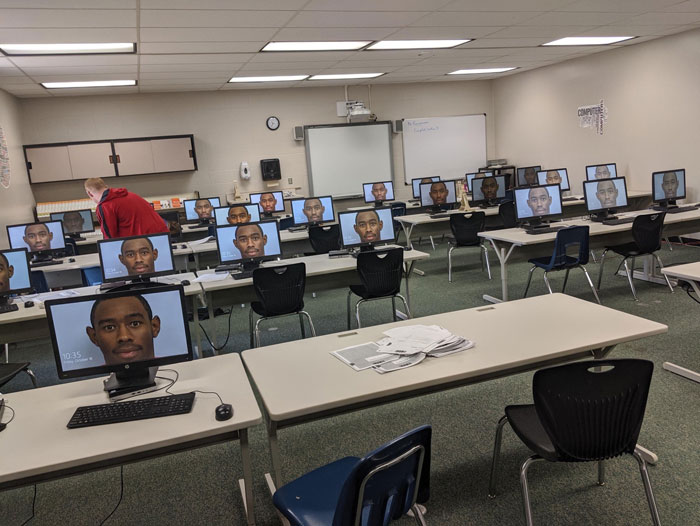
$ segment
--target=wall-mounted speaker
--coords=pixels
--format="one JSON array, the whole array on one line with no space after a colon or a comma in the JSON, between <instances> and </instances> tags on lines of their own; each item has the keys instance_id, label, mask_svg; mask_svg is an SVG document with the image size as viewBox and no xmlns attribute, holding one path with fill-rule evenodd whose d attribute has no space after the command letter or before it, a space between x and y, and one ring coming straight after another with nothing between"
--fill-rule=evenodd
<instances>
[{"instance_id":1,"label":"wall-mounted speaker","mask_svg":"<svg viewBox=\"0 0 700 526\"><path fill-rule=\"evenodd\" d=\"M403 131L403 120L395 120L397 121L393 121L393 132L396 133L402 133Z\"/></svg>"},{"instance_id":2,"label":"wall-mounted speaker","mask_svg":"<svg viewBox=\"0 0 700 526\"><path fill-rule=\"evenodd\" d=\"M263 181L281 180L281 174L280 163L279 159L275 158L276 159L265 159L260 161L262 176Z\"/></svg>"},{"instance_id":3,"label":"wall-mounted speaker","mask_svg":"<svg viewBox=\"0 0 700 526\"><path fill-rule=\"evenodd\" d=\"M304 139L304 130L303 126L297 126L293 127L294 140L299 141L303 141Z\"/></svg>"}]
</instances>

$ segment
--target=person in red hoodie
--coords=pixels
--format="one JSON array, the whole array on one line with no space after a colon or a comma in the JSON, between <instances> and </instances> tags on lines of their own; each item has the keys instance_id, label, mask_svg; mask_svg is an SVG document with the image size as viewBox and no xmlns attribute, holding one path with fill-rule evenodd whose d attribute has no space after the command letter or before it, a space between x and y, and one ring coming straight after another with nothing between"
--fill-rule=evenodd
<instances>
[{"instance_id":1,"label":"person in red hoodie","mask_svg":"<svg viewBox=\"0 0 700 526\"><path fill-rule=\"evenodd\" d=\"M97 205L96 214L101 227L102 234L105 239L169 232L168 226L146 200L136 194L130 192L123 188L109 188L102 178L90 178L85 181L84 186L88 197Z\"/></svg>"}]
</instances>

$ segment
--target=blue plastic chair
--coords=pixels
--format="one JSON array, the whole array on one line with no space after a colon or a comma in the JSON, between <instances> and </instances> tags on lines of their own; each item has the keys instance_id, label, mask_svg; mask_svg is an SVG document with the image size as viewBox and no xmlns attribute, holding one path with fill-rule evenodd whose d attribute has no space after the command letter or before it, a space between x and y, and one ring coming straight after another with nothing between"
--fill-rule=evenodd
<instances>
[{"instance_id":1,"label":"blue plastic chair","mask_svg":"<svg viewBox=\"0 0 700 526\"><path fill-rule=\"evenodd\" d=\"M529 289L533 273L536 268L544 269L544 281L551 295L553 292L547 276L548 272L564 270L566 271L562 292L564 292L567 284L570 269L577 267L583 271L591 289L598 303L601 304L597 292L585 267L588 262L589 254L589 226L572 226L558 231L556 236L553 254L549 257L535 258L528 260L533 266L530 270L524 296L525 298ZM569 255L572 248L578 252L575 256Z\"/></svg>"},{"instance_id":2,"label":"blue plastic chair","mask_svg":"<svg viewBox=\"0 0 700 526\"><path fill-rule=\"evenodd\" d=\"M430 452L432 427L427 425L412 430L371 452L362 458L346 457L316 469L281 487L274 494L273 501L278 510L289 520L292 526L386 526L392 521L403 517L409 510L413 511L416 523L423 526L427 524L418 505L427 502L429 494Z\"/></svg>"}]
</instances>

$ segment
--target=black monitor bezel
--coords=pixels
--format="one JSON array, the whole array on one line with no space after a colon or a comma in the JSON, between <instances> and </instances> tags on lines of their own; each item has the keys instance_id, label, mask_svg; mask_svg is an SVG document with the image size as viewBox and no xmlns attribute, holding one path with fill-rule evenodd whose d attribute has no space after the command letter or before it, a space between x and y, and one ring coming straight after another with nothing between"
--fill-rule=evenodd
<instances>
[{"instance_id":1,"label":"black monitor bezel","mask_svg":"<svg viewBox=\"0 0 700 526\"><path fill-rule=\"evenodd\" d=\"M10 289L4 292L0 292L0 297L4 296L8 296L16 294L21 294L27 292L32 292L34 289L31 283L31 270L29 254L28 250L24 246L23 248L13 249L13 248L0 250L0 253L4 254L14 252L24 252L27 268L27 274L29 278L29 283L28 287L17 289Z\"/></svg>"},{"instance_id":2,"label":"black monitor bezel","mask_svg":"<svg viewBox=\"0 0 700 526\"><path fill-rule=\"evenodd\" d=\"M659 171L652 172L651 182L652 190L652 202L660 204L682 199L686 199L687 195L687 186L686 171L683 167L678 169L674 169ZM664 174L670 172L678 172L683 171L683 195L678 195L675 197L668 199L664 197L663 199L656 199L655 192L655 185L654 176L658 174Z\"/></svg>"},{"instance_id":3,"label":"black monitor bezel","mask_svg":"<svg viewBox=\"0 0 700 526\"><path fill-rule=\"evenodd\" d=\"M11 249L16 250L27 247L21 247L13 248L11 245L10 229L17 227L37 224L58 223L61 230L61 234L60 239L64 246L48 249L50 250L38 251L31 251L27 249L30 255L37 255L54 254L63 252L66 250L65 233L63 229L62 221L47 221L43 222L39 221L28 223L23 223L11 225L6 225L7 238Z\"/></svg>"},{"instance_id":4,"label":"black monitor bezel","mask_svg":"<svg viewBox=\"0 0 700 526\"><path fill-rule=\"evenodd\" d=\"M546 178L546 173L550 171L555 171L560 172L558 171L564 170L566 173L566 177L567 185L569 185L565 188L563 187L561 188L562 192L571 190L571 187L569 179L568 170L567 168L552 168L548 169L544 169L536 172L537 173L538 181L539 183L539 174L541 173L545 173L545 180ZM545 185L548 183L544 183Z\"/></svg>"},{"instance_id":5,"label":"black monitor bezel","mask_svg":"<svg viewBox=\"0 0 700 526\"><path fill-rule=\"evenodd\" d=\"M550 214L541 216L537 216L519 217L518 210L518 205L515 192L513 197L516 221L520 223L533 222L558 218L563 217L563 203L561 194L562 192L559 184L549 184L547 185L538 185L522 187L515 190L528 190L528 193L531 189L540 188L556 188L559 193L559 199L561 210L559 213Z\"/></svg>"},{"instance_id":6,"label":"black monitor bezel","mask_svg":"<svg viewBox=\"0 0 700 526\"><path fill-rule=\"evenodd\" d=\"M485 199L478 199L480 200L473 199L469 202L474 205L480 205L483 203L488 203L495 202L506 199L505 195L501 197L497 197L493 200ZM492 175L491 178L499 178L502 180L504 189L504 195L507 191L506 184L506 175ZM471 191L472 197L474 197L474 193L475 192ZM482 179L487 179L485 178L479 178Z\"/></svg>"},{"instance_id":7,"label":"black monitor bezel","mask_svg":"<svg viewBox=\"0 0 700 526\"><path fill-rule=\"evenodd\" d=\"M186 341L188 353L184 355L178 355L163 357L138 362L138 369L145 369L149 367L167 365L193 360L194 356L187 315L184 290L183 285L163 285L157 287L99 294L88 295L66 298L47 300L45 304L46 315L59 379L77 378L112 373L134 371L134 362L116 365L104 365L83 369L77 369L69 371L63 371L52 315L52 306L68 303L75 303L92 300L109 295L111 299L124 296L145 295L161 292L180 290L180 295Z\"/></svg>"},{"instance_id":8,"label":"black monitor bezel","mask_svg":"<svg viewBox=\"0 0 700 526\"><path fill-rule=\"evenodd\" d=\"M280 213L285 211L285 205L284 192L281 190L274 190L276 191L254 192L249 194L249 202L252 204L257 204L259 208L259 210L261 217L265 214L259 202L255 203L253 201L253 196L261 196L268 193L275 194L275 193L280 194L281 198L277 201L281 203L282 208L278 210L276 209L269 214Z\"/></svg>"},{"instance_id":9,"label":"black monitor bezel","mask_svg":"<svg viewBox=\"0 0 700 526\"><path fill-rule=\"evenodd\" d=\"M171 275L177 272L175 264L170 235L169 233L159 233L131 236L120 238L103 239L97 241L97 249L103 283L131 281L142 281L154 277L167 275ZM169 253L173 266L172 270L158 271L142 275L134 276L129 275L111 278L106 278L104 268L101 246L108 243L113 243L117 241L126 241L131 239L157 237L160 236L167 236Z\"/></svg>"},{"instance_id":10,"label":"black monitor bezel","mask_svg":"<svg viewBox=\"0 0 700 526\"><path fill-rule=\"evenodd\" d=\"M395 243L397 238L397 233L393 223L393 214L390 214L392 218L391 222L391 226L393 237L389 239L379 239L376 243L368 242L362 242L350 244L345 244L345 240L343 235L343 231L341 217L342 216L356 215L362 212L373 211L379 213L379 210L392 210L388 207L382 209L372 208L365 208L356 210L339 212L338 215L338 221L340 232L340 240L341 244L344 248L367 247L372 247L382 245Z\"/></svg>"},{"instance_id":11,"label":"black monitor bezel","mask_svg":"<svg viewBox=\"0 0 700 526\"><path fill-rule=\"evenodd\" d=\"M527 187L538 186L539 185L532 185L528 184L521 180L520 174L522 169L523 173L525 169L533 168L535 171L535 173L542 170L542 165L533 165L531 166L517 167L515 175L516 182L515 180L514 188L523 188Z\"/></svg>"},{"instance_id":12,"label":"black monitor bezel","mask_svg":"<svg viewBox=\"0 0 700 526\"><path fill-rule=\"evenodd\" d=\"M204 200L219 199L219 208L221 205L221 198L218 196L211 196L209 197L201 197L194 199L186 199L182 201L182 206L184 211L185 217L185 222L189 224L193 223L197 223L203 221L203 220L198 217L195 219L191 219L187 218L187 210L186 203L193 201L195 202L199 200ZM213 209L218 207L212 206L212 210ZM212 217L211 220L214 220L214 217Z\"/></svg>"},{"instance_id":13,"label":"black monitor bezel","mask_svg":"<svg viewBox=\"0 0 700 526\"><path fill-rule=\"evenodd\" d=\"M79 212L77 213L86 212L90 212L90 227L89 229L73 232L68 232L65 228L63 229L64 235L79 234L86 233L90 233L94 232L95 228L94 221L92 217L93 210L89 209L82 209L78 210L69 210L62 212L50 212L50 221L62 221L62 219L55 219L53 216L59 214L64 215L70 212Z\"/></svg>"},{"instance_id":14,"label":"black monitor bezel","mask_svg":"<svg viewBox=\"0 0 700 526\"><path fill-rule=\"evenodd\" d=\"M280 233L279 222L274 219L270 220L268 219L255 222L251 222L234 225L222 225L216 226L215 234L217 256L220 264L223 265L229 265L239 263L243 264L256 263L267 261L273 261L282 257L282 243ZM219 229L231 228L256 224L266 224L268 223L274 223L279 241L279 254L271 255L267 255L255 258L245 258L222 261L221 256L219 241Z\"/></svg>"},{"instance_id":15,"label":"black monitor bezel","mask_svg":"<svg viewBox=\"0 0 700 526\"><path fill-rule=\"evenodd\" d=\"M235 203L231 205L222 206L214 208L214 224L217 226L233 226L228 223L220 225L216 222L216 210L221 209L228 209L239 206L244 206L248 211L248 207L252 207L257 208L258 215L259 217L258 221L250 221L253 222L259 222L261 218L261 213L258 206L253 203Z\"/></svg>"},{"instance_id":16,"label":"black monitor bezel","mask_svg":"<svg viewBox=\"0 0 700 526\"><path fill-rule=\"evenodd\" d=\"M379 202L381 203L388 202L396 200L396 195L393 181L388 180L386 181L378 181L362 183L363 187L363 196L364 202L368 204L371 203L375 203ZM369 185L372 186L379 183L386 184L390 184L391 186L393 197L392 199L387 199L379 201L375 199L373 199L370 201L367 200L367 195L365 191L365 187ZM371 194L371 188L370 191Z\"/></svg>"},{"instance_id":17,"label":"black monitor bezel","mask_svg":"<svg viewBox=\"0 0 700 526\"><path fill-rule=\"evenodd\" d=\"M471 184L476 177L479 173L490 174L492 175L485 175L485 177L494 177L495 173L494 169L489 171L484 171L472 172L465 174L465 184L468 192L471 193L472 191L472 186Z\"/></svg>"},{"instance_id":18,"label":"black monitor bezel","mask_svg":"<svg viewBox=\"0 0 700 526\"><path fill-rule=\"evenodd\" d=\"M312 196L300 198L294 198L289 200L290 204L290 211L292 216L293 226L315 226L335 222L336 218L335 206L332 195L327 195L325 196ZM308 221L302 222L297 222L296 217L294 213L294 203L300 201L305 201L312 198L319 199L331 199L331 207L333 214L333 218L328 220L323 220L319 222L312 222Z\"/></svg>"},{"instance_id":19,"label":"black monitor bezel","mask_svg":"<svg viewBox=\"0 0 700 526\"><path fill-rule=\"evenodd\" d=\"M440 176L428 176L430 177L425 177L413 178L411 181L412 194L414 199L420 199L420 182L416 187L415 182L417 181L421 181L424 179L431 179L431 183L436 182L441 180ZM419 190L417 196L415 190L415 189Z\"/></svg>"},{"instance_id":20,"label":"black monitor bezel","mask_svg":"<svg viewBox=\"0 0 700 526\"><path fill-rule=\"evenodd\" d=\"M588 169L591 168L596 168L599 166L608 166L613 165L615 168L615 177L605 178L608 179L619 178L618 171L617 166L615 162L610 162L612 163L599 163L591 165L586 165L585 170L585 180L590 181L599 180L603 180L594 178L589 180L588 175Z\"/></svg>"},{"instance_id":21,"label":"black monitor bezel","mask_svg":"<svg viewBox=\"0 0 700 526\"><path fill-rule=\"evenodd\" d=\"M597 214L600 212L615 210L629 206L629 194L627 188L626 181L626 177L616 177L614 178L597 179L591 180L587 180L583 182L583 190L584 198L586 209L589 214ZM596 184L603 181L614 181L619 179L623 180L625 190L626 204L622 205L616 205L613 207L606 208L604 207L593 210L590 209L588 198L588 193L586 190L586 184Z\"/></svg>"},{"instance_id":22,"label":"black monitor bezel","mask_svg":"<svg viewBox=\"0 0 700 526\"><path fill-rule=\"evenodd\" d=\"M424 205L421 197L419 197L420 201L420 207L424 209L428 209L436 207L449 207L459 202L457 198L457 180L452 179L448 180L444 180L440 179L439 181L434 181L430 183L422 183L419 185L419 189L425 186L431 186L436 182L441 182L446 183L450 182L454 183L454 201L442 204L436 205Z\"/></svg>"}]
</instances>

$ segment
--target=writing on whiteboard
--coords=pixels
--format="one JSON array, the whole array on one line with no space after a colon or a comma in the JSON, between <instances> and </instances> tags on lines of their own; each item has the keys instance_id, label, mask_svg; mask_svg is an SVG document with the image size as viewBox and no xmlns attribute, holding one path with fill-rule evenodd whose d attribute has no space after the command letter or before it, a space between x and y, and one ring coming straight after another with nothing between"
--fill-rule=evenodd
<instances>
[{"instance_id":1,"label":"writing on whiteboard","mask_svg":"<svg viewBox=\"0 0 700 526\"><path fill-rule=\"evenodd\" d=\"M431 125L429 120L423 120L421 121L407 121L408 127L412 127L412 132L417 134L430 132L439 131L440 129L439 125Z\"/></svg>"}]
</instances>

